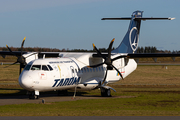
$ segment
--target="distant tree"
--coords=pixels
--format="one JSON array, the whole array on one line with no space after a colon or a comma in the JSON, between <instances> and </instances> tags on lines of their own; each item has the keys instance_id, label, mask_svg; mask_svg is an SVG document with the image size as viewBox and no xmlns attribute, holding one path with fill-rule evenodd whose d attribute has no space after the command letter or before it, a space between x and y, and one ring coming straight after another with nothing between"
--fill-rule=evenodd
<instances>
[{"instance_id":1,"label":"distant tree","mask_svg":"<svg viewBox=\"0 0 180 120\"><path fill-rule=\"evenodd\" d=\"M93 48L92 50L80 49L73 49L69 50L68 48L66 49L64 48L60 50L61 49L53 48L45 48L35 47L31 48L33 47L29 47L25 48L24 46L23 51L32 52L96 52ZM138 47L136 52L139 53L171 53L171 52L172 51L166 50L157 50L157 48L153 46L152 47L148 46L144 46L146 47ZM17 47L10 47L12 51L21 51L21 48L19 47L15 48ZM102 52L106 52L108 51L107 48L100 48L98 49ZM0 51L10 51L5 47L0 47ZM180 53L180 51L176 51L178 50L172 52L172 53ZM112 48L113 51L116 48Z\"/></svg>"}]
</instances>

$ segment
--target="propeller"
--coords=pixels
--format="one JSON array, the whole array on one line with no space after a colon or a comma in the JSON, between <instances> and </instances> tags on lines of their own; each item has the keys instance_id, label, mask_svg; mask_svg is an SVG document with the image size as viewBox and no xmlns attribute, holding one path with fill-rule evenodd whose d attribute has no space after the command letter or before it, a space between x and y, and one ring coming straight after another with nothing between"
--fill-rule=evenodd
<instances>
[{"instance_id":1,"label":"propeller","mask_svg":"<svg viewBox=\"0 0 180 120\"><path fill-rule=\"evenodd\" d=\"M20 63L20 67L19 74L21 73L21 69L25 67L26 63L25 61L25 57L21 56L23 55L23 47L26 37L24 37L24 38L21 45L21 52L20 56L19 56L12 52L12 51L8 46L7 44L6 46L12 55L16 56L17 57L17 61L13 63L8 66L6 67L8 67L15 64Z\"/></svg>"},{"instance_id":2,"label":"propeller","mask_svg":"<svg viewBox=\"0 0 180 120\"><path fill-rule=\"evenodd\" d=\"M102 83L99 85L103 85L106 80L107 75L108 71L109 70L113 70L113 68L117 71L122 79L123 79L123 77L120 71L112 64L113 62L114 61L120 58L127 57L125 56L119 56L112 59L111 58L111 54L113 42L114 42L115 38L113 38L109 45L108 50L108 56L106 56L102 54L101 53L96 47L93 43L93 48L94 48L98 55L104 59L104 62L96 65L89 66L87 67L94 68L100 66L104 64L108 65L107 66L106 72Z\"/></svg>"}]
</instances>

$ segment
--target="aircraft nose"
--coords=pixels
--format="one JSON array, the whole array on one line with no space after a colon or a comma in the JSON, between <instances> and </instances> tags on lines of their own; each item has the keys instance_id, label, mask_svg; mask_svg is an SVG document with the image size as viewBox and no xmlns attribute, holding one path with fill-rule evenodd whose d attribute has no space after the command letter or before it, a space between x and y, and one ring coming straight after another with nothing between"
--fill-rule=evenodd
<instances>
[{"instance_id":1,"label":"aircraft nose","mask_svg":"<svg viewBox=\"0 0 180 120\"><path fill-rule=\"evenodd\" d=\"M28 75L24 76L22 74L19 78L19 83L21 87L25 89L29 89L29 91L32 87L33 79Z\"/></svg>"}]
</instances>

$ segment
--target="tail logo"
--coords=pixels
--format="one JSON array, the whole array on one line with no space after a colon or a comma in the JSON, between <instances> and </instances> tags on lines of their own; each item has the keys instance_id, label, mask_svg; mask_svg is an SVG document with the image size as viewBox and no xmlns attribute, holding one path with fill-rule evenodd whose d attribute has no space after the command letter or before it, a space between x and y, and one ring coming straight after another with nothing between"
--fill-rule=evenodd
<instances>
[{"instance_id":1,"label":"tail logo","mask_svg":"<svg viewBox=\"0 0 180 120\"><path fill-rule=\"evenodd\" d=\"M135 27L133 27L130 31L129 36L129 40L131 48L132 48L133 52L135 52L138 46L138 36L137 32L138 34L138 29Z\"/></svg>"}]
</instances>

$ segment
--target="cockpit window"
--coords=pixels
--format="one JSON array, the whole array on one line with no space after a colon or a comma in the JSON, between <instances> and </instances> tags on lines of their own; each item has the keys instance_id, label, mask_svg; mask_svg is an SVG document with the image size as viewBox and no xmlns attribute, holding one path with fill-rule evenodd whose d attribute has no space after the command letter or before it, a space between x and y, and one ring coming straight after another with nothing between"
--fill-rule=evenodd
<instances>
[{"instance_id":1,"label":"cockpit window","mask_svg":"<svg viewBox=\"0 0 180 120\"><path fill-rule=\"evenodd\" d=\"M41 65L33 65L31 68L31 70L41 70Z\"/></svg>"},{"instance_id":2,"label":"cockpit window","mask_svg":"<svg viewBox=\"0 0 180 120\"><path fill-rule=\"evenodd\" d=\"M48 66L50 71L54 69L49 65L46 65Z\"/></svg>"},{"instance_id":3,"label":"cockpit window","mask_svg":"<svg viewBox=\"0 0 180 120\"><path fill-rule=\"evenodd\" d=\"M26 65L24 69L25 70L29 70L31 66L32 65Z\"/></svg>"},{"instance_id":4,"label":"cockpit window","mask_svg":"<svg viewBox=\"0 0 180 120\"><path fill-rule=\"evenodd\" d=\"M47 65L32 65L32 68L31 65L28 65L23 69L28 70L31 68L31 70L40 70L49 71L50 69L50 71L54 69L49 65L45 66ZM42 67L41 68L41 66L42 66Z\"/></svg>"},{"instance_id":5,"label":"cockpit window","mask_svg":"<svg viewBox=\"0 0 180 120\"><path fill-rule=\"evenodd\" d=\"M42 70L47 71L49 71L46 65L42 65Z\"/></svg>"}]
</instances>

